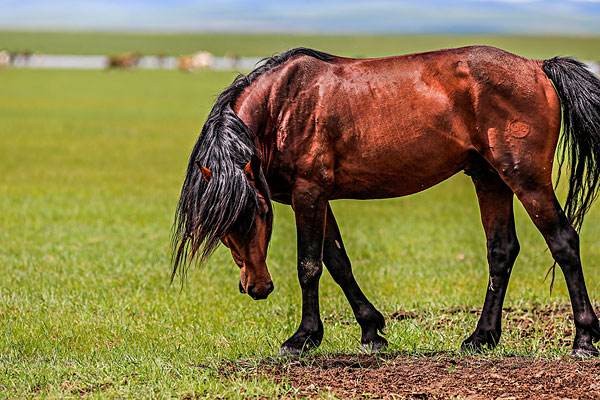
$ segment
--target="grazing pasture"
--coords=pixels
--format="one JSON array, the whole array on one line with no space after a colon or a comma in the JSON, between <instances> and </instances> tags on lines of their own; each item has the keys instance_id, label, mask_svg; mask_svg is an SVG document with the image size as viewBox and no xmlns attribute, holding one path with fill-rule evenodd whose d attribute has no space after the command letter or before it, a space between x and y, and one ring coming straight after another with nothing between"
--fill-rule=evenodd
<instances>
[{"instance_id":1,"label":"grazing pasture","mask_svg":"<svg viewBox=\"0 0 600 400\"><path fill-rule=\"evenodd\" d=\"M0 31L0 50L21 51L27 50L47 54L116 54L133 51L153 55L180 55L193 53L200 50L208 51L217 56L232 55L254 57L263 57L295 47L309 47L339 55L359 57L392 55L476 44L487 44L530 57L547 58L557 55L566 55L580 57L585 60L600 60L600 37L595 37L473 35L339 35L269 34L185 33L169 34L90 32L34 32Z\"/></svg>"},{"instance_id":2,"label":"grazing pasture","mask_svg":"<svg viewBox=\"0 0 600 400\"><path fill-rule=\"evenodd\" d=\"M274 358L281 343L295 330L300 311L300 294L295 267L295 230L291 211L287 206L275 205L275 228L268 261L276 289L268 300L257 302L238 292L239 271L222 247L205 266L191 270L187 282L169 285L170 262L169 247L172 218L190 150L215 97L233 78L233 73L203 71L194 75L163 71L74 71L0 70L0 316L0 392L7 397L84 395L116 397L165 396L208 396L238 397L306 394L291 380L273 371L284 362ZM382 201L337 201L333 205L359 284L387 319L388 354L420 359L437 352L458 362L472 358L456 352L461 342L475 326L487 283L486 250L474 190L468 176L458 175L438 186L411 197ZM544 276L552 260L540 235L517 203L517 230L522 248L509 286L501 345L484 358L523 356L553 360L570 354L572 336L567 291L559 268L553 292ZM322 311L326 333L322 346L305 360L309 363L360 351L360 333L341 291L325 271L321 284ZM590 294L596 305L600 298L600 215L596 206L587 218L582 234L582 256ZM568 47L560 50L543 49L543 55L570 53ZM392 53L387 48L372 53ZM354 53L349 44L344 53ZM260 47L252 55L266 52Z\"/></svg>"}]
</instances>

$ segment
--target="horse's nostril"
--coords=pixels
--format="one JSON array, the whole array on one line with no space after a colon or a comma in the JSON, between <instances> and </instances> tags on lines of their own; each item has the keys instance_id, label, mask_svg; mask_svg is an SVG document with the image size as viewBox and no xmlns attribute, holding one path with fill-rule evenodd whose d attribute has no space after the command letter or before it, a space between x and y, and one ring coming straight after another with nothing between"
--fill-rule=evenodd
<instances>
[{"instance_id":1,"label":"horse's nostril","mask_svg":"<svg viewBox=\"0 0 600 400\"><path fill-rule=\"evenodd\" d=\"M249 286L247 292L254 300L259 300L266 299L270 293L274 290L274 286L272 282L266 284L264 288L258 291L255 290L255 286L253 285Z\"/></svg>"},{"instance_id":2,"label":"horse's nostril","mask_svg":"<svg viewBox=\"0 0 600 400\"><path fill-rule=\"evenodd\" d=\"M245 293L245 291L241 282L240 280L239 285L239 292L243 294Z\"/></svg>"}]
</instances>

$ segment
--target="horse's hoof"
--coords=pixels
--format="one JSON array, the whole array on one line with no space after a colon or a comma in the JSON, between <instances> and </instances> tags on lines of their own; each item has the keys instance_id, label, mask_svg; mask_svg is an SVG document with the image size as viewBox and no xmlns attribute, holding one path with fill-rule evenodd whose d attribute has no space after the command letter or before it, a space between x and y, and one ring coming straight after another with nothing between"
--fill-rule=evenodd
<instances>
[{"instance_id":1,"label":"horse's hoof","mask_svg":"<svg viewBox=\"0 0 600 400\"><path fill-rule=\"evenodd\" d=\"M600 353L595 347L590 348L592 349L586 348L588 349L582 348L573 349L572 354L571 352L572 357L580 359L584 359L594 357L599 357Z\"/></svg>"},{"instance_id":2,"label":"horse's hoof","mask_svg":"<svg viewBox=\"0 0 600 400\"><path fill-rule=\"evenodd\" d=\"M600 353L594 345L590 343L583 343L575 346L572 351L571 355L576 358L585 359L583 358L598 357Z\"/></svg>"},{"instance_id":3,"label":"horse's hoof","mask_svg":"<svg viewBox=\"0 0 600 400\"><path fill-rule=\"evenodd\" d=\"M377 336L377 338L372 340L368 341L362 343L362 348L363 352L371 354L375 354L378 353L383 350L388 346L388 341L384 338L380 336Z\"/></svg>"},{"instance_id":4,"label":"horse's hoof","mask_svg":"<svg viewBox=\"0 0 600 400\"><path fill-rule=\"evenodd\" d=\"M301 331L297 332L282 344L279 354L283 356L287 356L296 357L313 349L320 345L323 337L323 330L322 329L310 333Z\"/></svg>"},{"instance_id":5,"label":"horse's hoof","mask_svg":"<svg viewBox=\"0 0 600 400\"><path fill-rule=\"evenodd\" d=\"M303 345L299 346L292 345L284 343L280 348L279 355L283 357L298 357L309 352L311 350L319 346L311 342L307 341Z\"/></svg>"},{"instance_id":6,"label":"horse's hoof","mask_svg":"<svg viewBox=\"0 0 600 400\"><path fill-rule=\"evenodd\" d=\"M285 345L280 348L279 352L279 356L282 357L296 358L300 356L302 354L302 350L293 347L285 346Z\"/></svg>"},{"instance_id":7,"label":"horse's hoof","mask_svg":"<svg viewBox=\"0 0 600 400\"><path fill-rule=\"evenodd\" d=\"M474 333L468 338L463 341L461 345L461 351L469 353L481 353L487 350L495 348L499 340L499 334L489 332L485 334L480 334Z\"/></svg>"},{"instance_id":8,"label":"horse's hoof","mask_svg":"<svg viewBox=\"0 0 600 400\"><path fill-rule=\"evenodd\" d=\"M461 351L467 353L472 353L479 354L484 352L485 350L485 345L478 343L473 342L463 341L460 348Z\"/></svg>"}]
</instances>

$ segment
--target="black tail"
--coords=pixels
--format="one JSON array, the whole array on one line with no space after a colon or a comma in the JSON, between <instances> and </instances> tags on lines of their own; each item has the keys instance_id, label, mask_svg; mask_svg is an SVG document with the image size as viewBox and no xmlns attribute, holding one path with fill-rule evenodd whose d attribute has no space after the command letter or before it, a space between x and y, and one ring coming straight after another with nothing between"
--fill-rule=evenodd
<instances>
[{"instance_id":1,"label":"black tail","mask_svg":"<svg viewBox=\"0 0 600 400\"><path fill-rule=\"evenodd\" d=\"M600 79L587 69L585 64L570 58L556 57L543 62L543 70L553 83L560 99L562 111L563 130L559 146L559 173L558 180L560 180L560 172L565 160L568 160L570 172L568 193L564 208L567 216L575 229L580 230L585 215L589 210L598 193L600 181Z\"/></svg>"}]
</instances>

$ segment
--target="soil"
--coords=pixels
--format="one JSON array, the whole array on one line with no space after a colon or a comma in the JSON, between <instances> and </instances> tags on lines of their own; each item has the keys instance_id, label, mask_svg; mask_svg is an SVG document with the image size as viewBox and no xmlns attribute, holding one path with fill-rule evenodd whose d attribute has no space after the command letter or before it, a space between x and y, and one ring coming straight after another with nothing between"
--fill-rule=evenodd
<instances>
[{"instance_id":1,"label":"soil","mask_svg":"<svg viewBox=\"0 0 600 400\"><path fill-rule=\"evenodd\" d=\"M428 399L466 398L465 399L600 399L600 358L582 360L569 357L552 359L517 357L493 357L482 355L465 355L458 353L442 353L426 355L394 354L385 353L379 356L366 354L314 356L298 359L273 359L259 365L244 366L238 362L227 365L222 372L234 374L242 369L252 375L259 375L290 386L288 397L307 398L323 398L327 392L339 398ZM541 329L552 337L558 337L566 349L572 345L572 319L570 307L567 303L526 307L505 308L506 323L514 325L523 337L533 335L535 330ZM454 315L468 313L478 314L480 309L458 308L437 310L431 329L451 323ZM398 310L387 317L392 320L414 320L424 323L426 318L414 311Z\"/></svg>"},{"instance_id":2,"label":"soil","mask_svg":"<svg viewBox=\"0 0 600 400\"><path fill-rule=\"evenodd\" d=\"M600 359L582 360L565 359L549 360L511 357L500 359L487 359L480 357L418 356L397 356L383 359L375 356L361 355L357 356L334 356L266 365L258 369L278 382L290 384L293 389L291 397L321 397L324 392L329 392L340 398L429 399L463 398L470 399L600 399Z\"/></svg>"}]
</instances>

